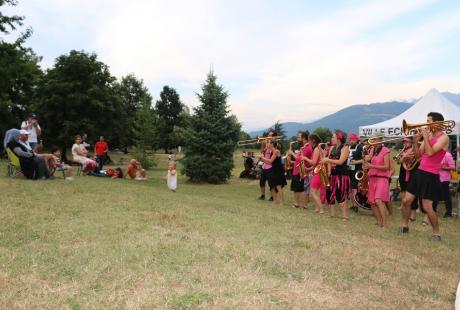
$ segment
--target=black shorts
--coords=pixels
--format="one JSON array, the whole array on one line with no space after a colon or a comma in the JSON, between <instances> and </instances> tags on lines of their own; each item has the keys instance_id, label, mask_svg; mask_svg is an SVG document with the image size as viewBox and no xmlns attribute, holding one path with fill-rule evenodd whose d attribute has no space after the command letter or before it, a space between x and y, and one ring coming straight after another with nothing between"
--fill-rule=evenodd
<instances>
[{"instance_id":1,"label":"black shorts","mask_svg":"<svg viewBox=\"0 0 460 310\"><path fill-rule=\"evenodd\" d=\"M303 192L304 190L304 180L302 179L300 179L300 175L298 173L297 175L293 175L291 179L291 185L290 187L291 191L295 192L296 193Z\"/></svg>"},{"instance_id":2,"label":"black shorts","mask_svg":"<svg viewBox=\"0 0 460 310\"><path fill-rule=\"evenodd\" d=\"M268 182L270 178L272 173L272 169L262 169L260 177L260 182L259 180L260 187L264 187L266 183L267 182Z\"/></svg>"},{"instance_id":3,"label":"black shorts","mask_svg":"<svg viewBox=\"0 0 460 310\"><path fill-rule=\"evenodd\" d=\"M355 176L358 171L361 171L359 170L350 170L350 178L351 188L354 189L358 189L359 182L356 178Z\"/></svg>"},{"instance_id":4,"label":"black shorts","mask_svg":"<svg viewBox=\"0 0 460 310\"><path fill-rule=\"evenodd\" d=\"M418 169L411 175L411 177L407 187L407 191L421 200L425 199L433 201L438 201L442 199L442 194L441 183L439 178L439 174L435 174L431 173Z\"/></svg>"}]
</instances>

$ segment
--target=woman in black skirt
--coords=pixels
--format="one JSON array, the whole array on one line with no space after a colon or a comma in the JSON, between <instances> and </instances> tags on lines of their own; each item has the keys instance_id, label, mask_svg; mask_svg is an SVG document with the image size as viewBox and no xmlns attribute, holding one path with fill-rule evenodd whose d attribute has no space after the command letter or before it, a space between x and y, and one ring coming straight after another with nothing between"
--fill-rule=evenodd
<instances>
[{"instance_id":1,"label":"woman in black skirt","mask_svg":"<svg viewBox=\"0 0 460 310\"><path fill-rule=\"evenodd\" d=\"M280 148L278 143L267 139L267 149L270 149L272 151L272 155L270 159L261 158L261 160L266 163L272 164L272 172L268 180L273 199L273 203L275 206L279 195L279 202L280 206L284 206L284 198L283 187L287 185L287 184L284 172L284 168L281 162L281 155Z\"/></svg>"}]
</instances>

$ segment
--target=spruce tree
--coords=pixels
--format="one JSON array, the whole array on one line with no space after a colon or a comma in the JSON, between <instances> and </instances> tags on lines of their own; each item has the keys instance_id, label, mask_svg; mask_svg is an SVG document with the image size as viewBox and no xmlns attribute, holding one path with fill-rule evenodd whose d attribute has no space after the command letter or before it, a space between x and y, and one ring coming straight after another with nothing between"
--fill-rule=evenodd
<instances>
[{"instance_id":1,"label":"spruce tree","mask_svg":"<svg viewBox=\"0 0 460 310\"><path fill-rule=\"evenodd\" d=\"M160 94L160 99L156 103L155 109L158 116L157 130L159 137L159 147L165 150L166 154L171 149L176 147L173 132L175 127L180 125L181 119L181 113L183 110L183 105L180 100L179 94L177 92L174 88L168 86L164 86L162 91Z\"/></svg>"},{"instance_id":2,"label":"spruce tree","mask_svg":"<svg viewBox=\"0 0 460 310\"><path fill-rule=\"evenodd\" d=\"M231 171L234 165L233 160L233 156L239 136L241 127L235 116L230 114L227 103L228 94L221 85L217 84L217 78L212 71L208 75L206 81L202 87L202 93L197 95L201 103L194 111L187 134L187 142L184 149L185 155L182 162L184 166L183 172L194 182L222 183L231 177Z\"/></svg>"}]
</instances>

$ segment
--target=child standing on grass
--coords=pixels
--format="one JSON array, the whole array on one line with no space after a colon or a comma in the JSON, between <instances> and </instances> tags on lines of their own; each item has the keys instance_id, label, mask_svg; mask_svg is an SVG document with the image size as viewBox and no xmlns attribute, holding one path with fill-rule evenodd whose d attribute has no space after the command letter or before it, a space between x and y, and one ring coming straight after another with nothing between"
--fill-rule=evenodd
<instances>
[{"instance_id":1,"label":"child standing on grass","mask_svg":"<svg viewBox=\"0 0 460 310\"><path fill-rule=\"evenodd\" d=\"M177 179L176 164L174 161L170 161L168 164L167 182L168 188L174 192L176 191L177 185Z\"/></svg>"}]
</instances>

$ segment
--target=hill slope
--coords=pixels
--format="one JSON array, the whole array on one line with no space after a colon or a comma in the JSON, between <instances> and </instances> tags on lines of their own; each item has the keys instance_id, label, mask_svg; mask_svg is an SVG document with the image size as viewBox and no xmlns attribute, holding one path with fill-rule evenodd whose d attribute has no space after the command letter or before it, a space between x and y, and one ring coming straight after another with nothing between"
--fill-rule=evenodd
<instances>
[{"instance_id":1,"label":"hill slope","mask_svg":"<svg viewBox=\"0 0 460 310\"><path fill-rule=\"evenodd\" d=\"M346 132L357 132L359 126L377 123L389 119L398 115L408 109L413 104L406 102L393 101L389 102L355 105L350 106L313 122L308 123L290 122L282 123L288 137L294 136L299 130L309 130L310 132L319 127L326 127L332 130L336 129L340 129ZM263 134L263 130L250 132L251 136L259 135Z\"/></svg>"}]
</instances>

